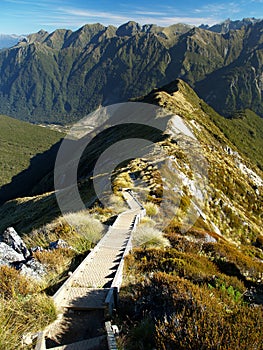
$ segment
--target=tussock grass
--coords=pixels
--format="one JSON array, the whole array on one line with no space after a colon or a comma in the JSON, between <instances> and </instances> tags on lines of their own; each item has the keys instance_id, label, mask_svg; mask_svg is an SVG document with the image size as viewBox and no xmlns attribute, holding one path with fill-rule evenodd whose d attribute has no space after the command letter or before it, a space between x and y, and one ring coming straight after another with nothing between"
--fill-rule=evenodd
<instances>
[{"instance_id":1,"label":"tussock grass","mask_svg":"<svg viewBox=\"0 0 263 350\"><path fill-rule=\"evenodd\" d=\"M0 298L0 350L16 350L24 348L22 345L23 335L30 333L34 333L46 327L47 325L55 320L57 316L55 307L51 298L48 297L44 294L36 294L21 298L23 297L18 297L7 300Z\"/></svg>"},{"instance_id":2,"label":"tussock grass","mask_svg":"<svg viewBox=\"0 0 263 350\"><path fill-rule=\"evenodd\" d=\"M131 188L133 187L133 183L128 172L123 172L119 174L115 177L115 178L113 182L113 186L115 194L120 188Z\"/></svg>"},{"instance_id":3,"label":"tussock grass","mask_svg":"<svg viewBox=\"0 0 263 350\"><path fill-rule=\"evenodd\" d=\"M152 202L145 202L147 203L143 203L145 204L143 205L146 210L146 215L150 217L152 217L157 216L159 212L159 208L158 205Z\"/></svg>"},{"instance_id":4,"label":"tussock grass","mask_svg":"<svg viewBox=\"0 0 263 350\"><path fill-rule=\"evenodd\" d=\"M142 218L140 222L140 225L146 226L153 227L157 224L156 223L151 217L147 216L146 216Z\"/></svg>"},{"instance_id":5,"label":"tussock grass","mask_svg":"<svg viewBox=\"0 0 263 350\"><path fill-rule=\"evenodd\" d=\"M2 298L9 299L15 297L21 296L25 296L30 293L34 291L40 290L39 286L32 280L29 281L26 277L20 274L20 272L13 268L6 266L0 266L0 295Z\"/></svg>"},{"instance_id":6,"label":"tussock grass","mask_svg":"<svg viewBox=\"0 0 263 350\"><path fill-rule=\"evenodd\" d=\"M75 213L71 213L64 215L62 221L66 221L76 233L81 236L86 240L94 244L100 240L104 227L101 222L92 216L90 215L85 211Z\"/></svg>"},{"instance_id":7,"label":"tussock grass","mask_svg":"<svg viewBox=\"0 0 263 350\"><path fill-rule=\"evenodd\" d=\"M52 299L40 292L41 287L32 280L22 275L16 270L10 267L2 266L0 269L0 350L16 350L22 348L22 339L24 334L37 332L56 319L56 310Z\"/></svg>"},{"instance_id":8,"label":"tussock grass","mask_svg":"<svg viewBox=\"0 0 263 350\"><path fill-rule=\"evenodd\" d=\"M118 214L126 210L127 210L127 205L126 207L125 202L120 192L120 195L114 194L111 195L109 199L109 208L114 212L117 214Z\"/></svg>"},{"instance_id":9,"label":"tussock grass","mask_svg":"<svg viewBox=\"0 0 263 350\"><path fill-rule=\"evenodd\" d=\"M69 213L56 219L50 223L38 229L34 230L28 235L24 239L27 245L30 247L38 245L42 247L47 248L50 242L55 241L59 239L63 239L79 253L85 252L95 245L101 238L104 230L103 224L97 219L86 211L82 211L75 213Z\"/></svg>"},{"instance_id":10,"label":"tussock grass","mask_svg":"<svg viewBox=\"0 0 263 350\"><path fill-rule=\"evenodd\" d=\"M46 250L34 253L34 257L40 262L46 266L47 274L43 282L46 287L56 285L65 272L74 265L79 256L85 256L95 245L102 237L104 230L104 225L97 219L87 211L83 211L75 213L69 213L54 220L50 223L40 228L33 231L29 235L24 236L24 240L28 247L32 247L39 246L45 248ZM59 240L64 240L69 247L52 250L47 250L49 247L49 243Z\"/></svg>"},{"instance_id":11,"label":"tussock grass","mask_svg":"<svg viewBox=\"0 0 263 350\"><path fill-rule=\"evenodd\" d=\"M133 236L133 245L137 247L149 248L150 247L160 247L158 248L165 247L169 247L170 245L169 240L164 237L162 233L158 230L148 226L144 226L142 227L138 227L135 232Z\"/></svg>"}]
</instances>

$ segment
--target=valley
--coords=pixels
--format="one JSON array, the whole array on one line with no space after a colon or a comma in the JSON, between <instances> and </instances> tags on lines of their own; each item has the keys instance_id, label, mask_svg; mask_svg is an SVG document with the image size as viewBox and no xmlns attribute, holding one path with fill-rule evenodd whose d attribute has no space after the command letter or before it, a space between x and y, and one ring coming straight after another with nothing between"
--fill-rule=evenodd
<instances>
[{"instance_id":1,"label":"valley","mask_svg":"<svg viewBox=\"0 0 263 350\"><path fill-rule=\"evenodd\" d=\"M263 23L261 19L247 18L235 21L227 20L219 24L194 26L185 24L174 24L170 26L144 25L131 21L120 25L86 24L75 30L57 29L51 32L43 30L21 37L0 50L0 346L0 350L89 349L154 350L216 350L263 350L263 152L263 106L262 101Z\"/></svg>"},{"instance_id":2,"label":"valley","mask_svg":"<svg viewBox=\"0 0 263 350\"><path fill-rule=\"evenodd\" d=\"M62 185L54 191L53 170L44 175L38 185L32 184L32 190L38 194L9 200L0 207L1 231L13 225L30 249L40 248L32 255L46 270L46 277L35 289L26 291L27 298L35 298L44 292L51 296L68 277L68 271L74 270L85 257L89 257L93 248L103 235L105 227L115 224L117 215L126 209L120 189L130 187L147 211L132 237L132 252L125 257L124 274L117 307L112 316L112 321L122 329L116 340L119 347L137 349L142 344L162 349L177 347L182 349L199 348L203 343L209 350L219 341L222 349L234 348L238 343L238 349L246 349L252 341L258 350L261 346L263 278L262 221L263 189L262 171L257 166L242 137L242 133L260 132L261 119L248 111L236 119L226 120L205 103L183 80L179 79L163 87L154 89L148 94L109 110L101 108L84 129L85 121L75 125L76 139L69 137L69 144L73 157L66 159L61 169L64 179ZM13 285L12 268L1 267L0 272L5 285L0 286L5 292L2 314L4 327L8 327L8 313L10 302L18 303L24 276L16 277L17 283ZM78 166L77 187L85 208L61 215L61 201L57 202L59 193L66 199L65 205L75 206L75 198L70 178L71 170L75 165L78 147L84 148ZM18 347L22 334L29 332L33 338L32 330L43 325L30 325L14 335L5 329L8 338L13 337L14 349ZM57 316L47 316L54 306L49 298L50 305L46 311L39 304L38 314L44 312L45 326ZM54 250L48 250L49 241L64 240L67 246ZM105 193L99 193L94 186L95 181L102 181ZM135 139L134 147L120 146L124 141ZM140 137L148 141L140 146L141 151L132 156L138 146ZM94 174L91 169L99 162L104 166ZM91 132L91 143L86 133L92 122L95 126ZM147 108L156 111L156 115L147 114ZM103 182L110 177L110 188ZM197 327L197 331L192 330L193 319ZM115 163L111 156L124 161ZM242 131L237 135L232 136L237 128ZM224 326L224 338L219 334ZM170 333L178 335L171 339ZM260 163L260 154L256 161ZM35 346L36 338L31 346Z\"/></svg>"}]
</instances>

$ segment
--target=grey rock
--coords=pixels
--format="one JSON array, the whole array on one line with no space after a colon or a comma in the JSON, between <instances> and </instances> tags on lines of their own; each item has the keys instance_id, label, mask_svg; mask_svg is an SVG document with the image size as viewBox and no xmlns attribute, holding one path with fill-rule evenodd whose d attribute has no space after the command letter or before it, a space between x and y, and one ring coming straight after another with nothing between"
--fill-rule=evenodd
<instances>
[{"instance_id":1,"label":"grey rock","mask_svg":"<svg viewBox=\"0 0 263 350\"><path fill-rule=\"evenodd\" d=\"M58 240L54 242L50 242L49 247L49 249L54 250L52 249L65 248L70 248L70 245L69 247L68 243L61 239L58 239Z\"/></svg>"},{"instance_id":2,"label":"grey rock","mask_svg":"<svg viewBox=\"0 0 263 350\"><path fill-rule=\"evenodd\" d=\"M39 262L34 259L30 259L30 260L23 264L22 263L19 269L21 273L22 274L35 280L39 281L43 278L46 273L46 270L44 266Z\"/></svg>"},{"instance_id":3,"label":"grey rock","mask_svg":"<svg viewBox=\"0 0 263 350\"><path fill-rule=\"evenodd\" d=\"M17 252L11 247L5 243L4 242L0 242L0 265L10 265L11 263L20 262L25 260L24 255Z\"/></svg>"},{"instance_id":4,"label":"grey rock","mask_svg":"<svg viewBox=\"0 0 263 350\"><path fill-rule=\"evenodd\" d=\"M21 238L17 233L13 227L9 227L4 231L2 241L11 247L19 254L23 254L23 255L25 259L29 257L30 255L30 253L25 244Z\"/></svg>"},{"instance_id":5,"label":"grey rock","mask_svg":"<svg viewBox=\"0 0 263 350\"><path fill-rule=\"evenodd\" d=\"M38 246L31 248L31 250L32 253L39 252L43 252L45 249L39 246Z\"/></svg>"},{"instance_id":6,"label":"grey rock","mask_svg":"<svg viewBox=\"0 0 263 350\"><path fill-rule=\"evenodd\" d=\"M206 233L204 237L204 241L207 243L216 243L217 241L215 238L210 235Z\"/></svg>"},{"instance_id":7,"label":"grey rock","mask_svg":"<svg viewBox=\"0 0 263 350\"><path fill-rule=\"evenodd\" d=\"M21 272L22 274L35 280L40 281L46 273L46 270L44 266L32 257L29 251L22 240L18 235L14 229L10 227L4 233L3 238L4 242L0 242L0 266L10 266L15 268Z\"/></svg>"}]
</instances>

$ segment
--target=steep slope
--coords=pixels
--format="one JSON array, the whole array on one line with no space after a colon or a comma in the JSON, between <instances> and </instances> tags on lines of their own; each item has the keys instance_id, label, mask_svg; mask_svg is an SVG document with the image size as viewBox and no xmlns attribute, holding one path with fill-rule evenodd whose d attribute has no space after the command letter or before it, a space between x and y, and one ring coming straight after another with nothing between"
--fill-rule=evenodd
<instances>
[{"instance_id":1,"label":"steep slope","mask_svg":"<svg viewBox=\"0 0 263 350\"><path fill-rule=\"evenodd\" d=\"M57 132L41 127L33 125L2 115L0 117L0 141L1 145L0 168L0 187L10 182L13 177L29 167L31 161L38 155L38 156L48 150L63 137L62 133Z\"/></svg>"},{"instance_id":2,"label":"steep slope","mask_svg":"<svg viewBox=\"0 0 263 350\"><path fill-rule=\"evenodd\" d=\"M190 202L199 195L193 185L193 180L200 178L198 172L194 174L188 171L193 169L190 153L199 162L198 152L192 148L189 154L182 154L171 139L166 141L164 145L170 157L173 177L183 178L184 186L179 209L170 223L164 230L165 238L169 240L170 247L165 246L152 227L157 227L164 218L161 212L162 192L160 196L160 180L157 175L158 157L153 164L145 163L143 159L134 161L120 171L135 175L135 188L141 196L141 190L136 186L136 182L142 174L150 192L148 200L159 204L155 211L147 209L150 217L141 228L133 250L126 260L126 274L120 296L121 304L115 321L118 325L125 324L120 343L135 349L141 346L149 346L164 349L198 349L203 347L210 350L218 346L222 349L235 348L245 350L251 346L259 350L262 346L262 274L263 270L262 259L263 250L261 229L262 223L263 188L262 173L254 168L249 160L245 159L217 127L222 117L218 115L209 107L181 80L160 89L156 89L139 101L164 106L174 113L183 117L186 124L198 139L208 164L208 182L205 188L206 194L205 204L199 218L188 231L182 230L185 213L189 212ZM226 122L227 132L246 130L248 121L244 115L241 121L237 119ZM171 180L168 171L163 179L163 190ZM259 120L253 115L250 127ZM238 146L244 147L241 142Z\"/></svg>"},{"instance_id":3,"label":"steep slope","mask_svg":"<svg viewBox=\"0 0 263 350\"><path fill-rule=\"evenodd\" d=\"M263 168L263 160L261 151L263 146L263 119L250 110L240 111L235 114L232 118L223 118L214 111L206 104L202 103L202 107L207 113L209 108L209 114L212 120L231 142L253 163L257 166L262 170Z\"/></svg>"},{"instance_id":4,"label":"steep slope","mask_svg":"<svg viewBox=\"0 0 263 350\"><path fill-rule=\"evenodd\" d=\"M232 30L238 30L243 28L241 27L246 27L254 24L261 21L260 20L253 17L251 18L245 18L241 20L231 21L233 20L228 19L219 24L216 24L211 26L205 25L201 25L200 28L209 30L215 32L224 34Z\"/></svg>"},{"instance_id":5,"label":"steep slope","mask_svg":"<svg viewBox=\"0 0 263 350\"><path fill-rule=\"evenodd\" d=\"M253 164L253 162L241 155L242 149L245 150L246 146L242 145L242 136L234 138L232 133L237 130L238 125L242 128L246 129L242 123L238 124L238 119L232 126L230 121L227 125L228 127L228 133L239 148L235 147L229 139L222 133L218 127L224 119L218 115L201 100L198 97L188 85L179 80L176 84L169 85L159 90L155 90L149 95L140 100L143 101L160 105L185 118L192 127L196 136L202 145L204 154L209 164L207 194L208 200L205 205L206 209L204 211L208 218L211 214L212 222L220 228L221 233L234 240L241 240L242 242L254 240L253 235L257 236L260 232L260 228L262 217L262 173ZM191 195L193 194L189 188Z\"/></svg>"},{"instance_id":6,"label":"steep slope","mask_svg":"<svg viewBox=\"0 0 263 350\"><path fill-rule=\"evenodd\" d=\"M87 143L86 135L70 144L71 158L59 164L61 184L58 194L66 198L70 207L78 209L69 175L74 167L78 166L78 190L87 209L81 213L71 213L55 219L60 215L54 192L10 201L0 207L0 231L12 225L23 234L25 240L32 248L36 243L45 248L49 239L63 239L71 245L81 221L91 212L107 224L111 224L122 203L119 188L132 188L146 208L147 217L142 221L134 238L132 252L126 259L125 276L115 323L123 326L119 341L133 349L149 345L153 348L168 348L197 349L203 346L210 350L219 346L224 350L231 348L248 349L251 343L256 350L262 348L262 321L263 241L262 230L263 182L262 173L240 150L245 148L243 143L234 145L225 135L240 126L244 131L251 121L257 122L257 117L229 120L219 129L221 117L211 108L182 80L177 80L161 88L152 90L149 94L129 103L127 108L122 105L112 109L108 116L101 107L103 123L97 123L99 133L94 137L97 128L91 129L92 141L86 148L77 164L77 149ZM57 278L62 269L53 268L69 259L76 251L61 248L56 252L37 252L35 257L47 266ZM139 140L143 138L151 143L144 144L141 155L128 153L128 157L118 163L112 157L112 146L117 145L117 156L124 154L119 142L135 138L135 151L140 148ZM103 176L110 180L111 184L109 205L102 203L104 199L94 191L94 183ZM143 120L146 106L154 107L156 105L167 109ZM92 124L89 118L75 130L79 133ZM94 165L99 160L102 164L101 172L93 173ZM53 173L43 179L45 185L50 186ZM84 252L86 246L81 235L79 245ZM103 159L99 158L109 149L109 154ZM75 225L71 226L71 217L75 218ZM148 120L148 124L140 124L137 118L144 122ZM135 106L139 102L139 114ZM162 128L149 127L156 124ZM105 165L110 165L111 173ZM124 124L115 124L119 120Z\"/></svg>"},{"instance_id":7,"label":"steep slope","mask_svg":"<svg viewBox=\"0 0 263 350\"><path fill-rule=\"evenodd\" d=\"M234 241L250 244L255 241L261 231L262 209L262 174L249 159L242 156L242 150L247 152L247 144L242 144L242 137L234 139L233 132L240 124L241 130L248 130L244 119L237 119L220 125L225 119L218 115L201 100L188 85L181 80L179 80L161 89L155 89L147 96L138 100L144 102L161 106L182 117L186 124L195 135L200 143L201 153L208 163L207 170L207 178L206 199L201 210L207 219L203 226L215 231ZM109 119L105 124L106 130L93 140L85 150L78 165L79 187L87 207L96 201L96 196L92 183L93 168L102 153L107 149L122 139L136 138L146 138L158 144L165 153L162 157L150 160L157 166L162 164L162 160L167 158L169 166L165 171L167 186L173 178L181 182L184 177L183 195L187 209L189 199L198 201L197 195L198 179L202 174L194 176L195 169L190 170L192 166L190 159L198 156L186 154L184 150L180 150L179 143L172 140L172 130L168 119L165 137L151 129L135 125L131 128L122 126L106 129L111 122ZM122 171L136 174L143 174L141 179L139 175L138 181L143 181L144 185L149 192L150 197L155 198L157 202L162 200L162 186L160 180L160 175L149 170L151 166L143 161L126 164ZM16 208L16 202L11 202L1 207L1 212L5 218L1 225L6 226L9 220L14 220L19 228L28 227L29 223L24 214L22 218L19 204ZM47 191L52 191L53 181L53 173L49 173L35 189L35 193L40 193L40 189ZM23 213L28 203L32 212L32 205L37 208L38 199L42 202L42 196L34 198L22 200ZM87 141L83 138L70 144L72 154ZM63 165L63 178L67 179L67 171L70 174L75 161L73 157L72 163ZM50 218L49 209L55 207L55 197L49 193L48 199L54 202L45 208L46 215ZM15 211L11 218L3 214L11 209ZM236 146L228 139L227 134L236 142ZM117 170L115 178L122 170ZM67 186L67 180L65 180L63 187ZM69 195L70 201L73 201L73 196ZM34 226L34 222L30 221L30 226ZM224 133L217 127L220 126ZM197 183L193 183L194 177Z\"/></svg>"},{"instance_id":8,"label":"steep slope","mask_svg":"<svg viewBox=\"0 0 263 350\"><path fill-rule=\"evenodd\" d=\"M213 106L217 111L229 116L239 109L248 108L262 116L262 39L262 21L252 21L250 25L245 25L241 29L231 30L224 34L199 28L193 28L181 24L165 27L150 25L141 26L133 21L116 28L112 26L106 27L100 24L86 25L74 32L67 30L57 30L51 34L42 30L29 36L16 46L0 52L0 92L1 112L15 117L38 122L59 122L64 124L82 117L99 106L127 100L138 95L149 93L152 88L166 84L178 77L182 78L198 91L199 95Z\"/></svg>"},{"instance_id":9,"label":"steep slope","mask_svg":"<svg viewBox=\"0 0 263 350\"><path fill-rule=\"evenodd\" d=\"M246 108L250 108L261 116L263 112L262 105L262 44L263 40L262 31L262 21L247 28L244 34L242 48L236 60L230 63L227 67L223 67L207 76L205 79L196 84L196 89L203 98L217 110L228 116L234 113L232 112Z\"/></svg>"}]
</instances>

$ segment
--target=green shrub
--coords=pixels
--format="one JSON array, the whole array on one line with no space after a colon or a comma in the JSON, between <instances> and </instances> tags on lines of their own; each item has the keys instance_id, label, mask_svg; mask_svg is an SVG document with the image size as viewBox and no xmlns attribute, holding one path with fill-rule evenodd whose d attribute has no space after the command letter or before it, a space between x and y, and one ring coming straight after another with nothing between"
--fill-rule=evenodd
<instances>
[{"instance_id":1,"label":"green shrub","mask_svg":"<svg viewBox=\"0 0 263 350\"><path fill-rule=\"evenodd\" d=\"M219 314L210 307L201 309L189 310L185 308L179 313L170 317L167 322L160 321L156 326L156 338L157 348L161 350L170 350L174 349L187 350L205 349L210 350L218 349L227 350L242 350L253 349L258 350L262 349L262 326L263 324L262 307L255 310L244 306L231 313Z\"/></svg>"}]
</instances>

